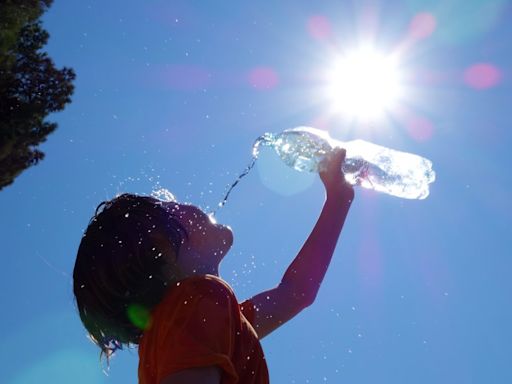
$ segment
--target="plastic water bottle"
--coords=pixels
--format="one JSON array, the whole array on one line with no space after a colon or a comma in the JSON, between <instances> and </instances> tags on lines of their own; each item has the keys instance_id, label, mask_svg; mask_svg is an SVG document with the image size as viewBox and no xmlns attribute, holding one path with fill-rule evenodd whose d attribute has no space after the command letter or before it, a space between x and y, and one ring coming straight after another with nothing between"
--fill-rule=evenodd
<instances>
[{"instance_id":1,"label":"plastic water bottle","mask_svg":"<svg viewBox=\"0 0 512 384\"><path fill-rule=\"evenodd\" d=\"M253 157L257 158L260 145L272 146L281 159L288 165L300 171L318 172L321 162L327 154L337 147L346 148L346 157L342 167L347 183L360 186L402 198L413 199L425 199L429 193L429 184L435 180L435 173L432 169L432 161L414 154L394 150L362 140L357 140L342 142L331 138L327 132L309 127L298 127L292 129L288 129L278 134L267 133L258 138L253 148Z\"/></svg>"}]
</instances>

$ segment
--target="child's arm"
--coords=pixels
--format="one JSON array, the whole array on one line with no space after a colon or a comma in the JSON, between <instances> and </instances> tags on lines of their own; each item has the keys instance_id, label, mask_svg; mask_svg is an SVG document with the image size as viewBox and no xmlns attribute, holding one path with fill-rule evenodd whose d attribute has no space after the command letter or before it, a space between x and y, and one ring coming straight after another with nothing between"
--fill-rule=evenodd
<instances>
[{"instance_id":1,"label":"child's arm","mask_svg":"<svg viewBox=\"0 0 512 384\"><path fill-rule=\"evenodd\" d=\"M354 196L354 192L352 186L345 182L341 167L345 154L345 150L338 150L326 160L325 169L319 174L326 189L326 200L319 218L312 231L298 254L287 269L280 283L277 287L259 294L250 299L257 309L254 324L255 329L261 339L292 318L301 311L313 303L317 294L331 260L336 244Z\"/></svg>"}]
</instances>

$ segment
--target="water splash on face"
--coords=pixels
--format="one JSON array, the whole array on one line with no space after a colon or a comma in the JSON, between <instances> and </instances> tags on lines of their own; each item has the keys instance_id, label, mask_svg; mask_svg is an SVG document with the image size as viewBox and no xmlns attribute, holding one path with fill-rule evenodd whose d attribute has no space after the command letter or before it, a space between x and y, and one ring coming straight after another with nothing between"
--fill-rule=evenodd
<instances>
[{"instance_id":1,"label":"water splash on face","mask_svg":"<svg viewBox=\"0 0 512 384\"><path fill-rule=\"evenodd\" d=\"M266 133L259 137L258 137L253 145L252 154L252 158L249 164L246 168L235 180L230 186L227 191L224 197L214 210L208 215L213 218L217 211L225 205L230 194L234 187L239 183L241 179L249 173L254 166L259 155L261 145L266 146L272 145L275 139L271 133Z\"/></svg>"}]
</instances>

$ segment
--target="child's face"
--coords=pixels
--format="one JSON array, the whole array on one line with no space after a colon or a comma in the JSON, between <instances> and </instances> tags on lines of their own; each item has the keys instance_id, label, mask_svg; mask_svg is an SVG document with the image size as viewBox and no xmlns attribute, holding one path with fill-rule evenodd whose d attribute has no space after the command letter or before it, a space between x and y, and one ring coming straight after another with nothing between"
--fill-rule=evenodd
<instances>
[{"instance_id":1,"label":"child's face","mask_svg":"<svg viewBox=\"0 0 512 384\"><path fill-rule=\"evenodd\" d=\"M224 256L229 250L233 242L233 235L231 229L227 226L215 223L211 218L200 209L192 205L173 203L168 203L168 210L173 217L179 221L186 231L188 235L181 247L177 258L177 262L180 268L185 275L210 274L218 275L218 268L220 263Z\"/></svg>"}]
</instances>

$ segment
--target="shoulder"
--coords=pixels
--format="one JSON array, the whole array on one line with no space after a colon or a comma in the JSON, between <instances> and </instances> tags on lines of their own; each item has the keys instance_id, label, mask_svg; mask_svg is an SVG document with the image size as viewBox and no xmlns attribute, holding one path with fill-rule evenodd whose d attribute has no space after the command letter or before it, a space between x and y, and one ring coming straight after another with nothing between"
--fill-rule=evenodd
<instances>
[{"instance_id":1,"label":"shoulder","mask_svg":"<svg viewBox=\"0 0 512 384\"><path fill-rule=\"evenodd\" d=\"M227 282L216 276L212 275L204 275L200 276L195 276L185 279L178 283L177 290L180 294L180 296L188 296L192 299L199 300L207 298L223 303L230 302L237 302L234 292Z\"/></svg>"},{"instance_id":2,"label":"shoulder","mask_svg":"<svg viewBox=\"0 0 512 384\"><path fill-rule=\"evenodd\" d=\"M192 280L192 283L196 289L202 290L206 291L210 293L218 293L227 295L234 296L234 292L227 282L220 278L216 276L212 275L206 275L202 276L196 277Z\"/></svg>"},{"instance_id":3,"label":"shoulder","mask_svg":"<svg viewBox=\"0 0 512 384\"><path fill-rule=\"evenodd\" d=\"M179 295L179 300L175 309L179 314L176 319L178 322L183 321L184 327L204 339L218 340L219 334L230 334L233 328L234 324L233 320L236 318L239 311L238 304L232 290L226 282L215 276L206 275L186 279L182 283L184 288Z\"/></svg>"},{"instance_id":4,"label":"shoulder","mask_svg":"<svg viewBox=\"0 0 512 384\"><path fill-rule=\"evenodd\" d=\"M178 282L171 286L168 291L160 302L154 309L152 314L155 319L160 318L182 320L196 312L204 313L210 311L218 312L223 311L230 313L236 308L238 308L238 302L231 287L224 280L212 275L197 276L189 277Z\"/></svg>"}]
</instances>

